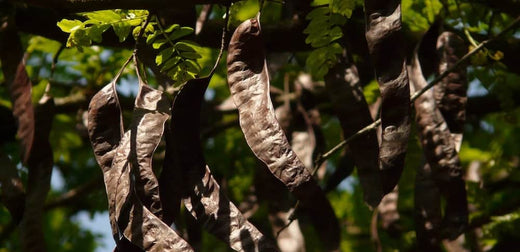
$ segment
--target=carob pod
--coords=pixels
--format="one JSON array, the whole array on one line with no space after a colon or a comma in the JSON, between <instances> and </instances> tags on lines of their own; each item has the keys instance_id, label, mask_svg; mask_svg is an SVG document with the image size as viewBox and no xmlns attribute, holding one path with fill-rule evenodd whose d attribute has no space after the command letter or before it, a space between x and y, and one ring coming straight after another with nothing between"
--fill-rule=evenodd
<instances>
[{"instance_id":1,"label":"carob pod","mask_svg":"<svg viewBox=\"0 0 520 252\"><path fill-rule=\"evenodd\" d=\"M31 99L32 84L28 75L25 69L24 51L14 23L14 18L10 16L6 20L2 20L3 27L0 31L0 56L1 66L4 78L8 86L10 98L12 105L12 111L18 125L17 136L20 140L22 155L22 163L27 164L32 147L35 129L34 110Z\"/></svg>"},{"instance_id":2,"label":"carob pod","mask_svg":"<svg viewBox=\"0 0 520 252\"><path fill-rule=\"evenodd\" d=\"M237 251L278 251L275 245L245 218L239 210L226 196L212 175L210 169L206 164L200 144L200 113L205 91L212 76L191 80L186 83L175 98L172 109L171 133L172 137L172 152L166 153L173 156L174 164L172 168L180 170L183 184L181 194L184 204L188 210L206 230L225 242L233 249Z\"/></svg>"},{"instance_id":3,"label":"carob pod","mask_svg":"<svg viewBox=\"0 0 520 252\"><path fill-rule=\"evenodd\" d=\"M339 248L339 225L329 201L310 173L292 150L284 133L276 119L272 103L269 94L269 79L266 65L260 26L258 18L254 18L245 21L236 28L229 45L227 62L228 70L228 82L234 102L238 109L240 125L246 140L253 152L269 169L300 201L302 206L307 212L319 234L324 245L330 250L335 250Z\"/></svg>"},{"instance_id":4,"label":"carob pod","mask_svg":"<svg viewBox=\"0 0 520 252\"><path fill-rule=\"evenodd\" d=\"M403 169L410 130L410 92L406 67L405 48L401 30L401 0L386 1L378 0L365 0L365 12L366 30L365 34L369 51L374 65L376 78L379 84L382 100L381 116L382 130L382 139L379 151L380 168L382 172L383 189L385 194L391 192L398 182Z\"/></svg>"},{"instance_id":5,"label":"carob pod","mask_svg":"<svg viewBox=\"0 0 520 252\"><path fill-rule=\"evenodd\" d=\"M260 202L267 203L268 218L270 223L272 232L281 251L305 252L305 241L301 231L298 219L293 220L289 220L291 213L295 211L294 204L294 199L290 197L290 193L282 182L273 176L263 162L257 160L257 168L254 180L255 188L255 192ZM312 153L316 144L310 143L310 135L307 128L306 131L298 131L300 127L295 127L295 123L296 119L293 115L289 99L284 99L284 103L275 109L275 115L287 138L291 140L291 145L298 157L302 158L302 154L310 163L305 164L307 169L312 170L313 166ZM289 92L288 76L286 75L285 81L284 95ZM308 129L308 124L303 122ZM305 120L297 120L301 123ZM298 153L298 148L300 148L300 153Z\"/></svg>"},{"instance_id":6,"label":"carob pod","mask_svg":"<svg viewBox=\"0 0 520 252\"><path fill-rule=\"evenodd\" d=\"M50 183L53 164L53 155L49 140L49 136L52 125L54 110L54 100L46 94L41 98L36 108L37 114L31 100L32 84L26 69L24 51L14 23L13 15L2 20L2 29L0 29L0 58L2 65L2 71L9 89L9 93L12 104L12 111L18 126L17 134L21 144L22 163L28 168L27 189L24 197L21 184L12 184L10 180L3 188L10 187L21 191L16 192L18 199L12 203L9 207L15 220L19 222L22 251L45 251L45 240L43 224L45 199L50 188ZM12 179L17 179L14 173Z\"/></svg>"},{"instance_id":7,"label":"carob pod","mask_svg":"<svg viewBox=\"0 0 520 252\"><path fill-rule=\"evenodd\" d=\"M433 87L436 104L443 116L455 141L457 152L460 148L465 120L465 112L467 101L467 89L468 83L466 75L466 67L462 66L450 73L437 84ZM460 58L466 54L467 48L462 38L452 32L444 32L438 37L436 46L440 60L439 59L438 73L440 74L455 64Z\"/></svg>"},{"instance_id":8,"label":"carob pod","mask_svg":"<svg viewBox=\"0 0 520 252\"><path fill-rule=\"evenodd\" d=\"M342 128L344 138L346 139L373 122L369 109L359 82L359 76L355 65L345 62L346 60L342 59L333 67L325 77L325 83L326 89ZM364 200L370 207L376 207L380 202L384 194L382 186L381 174L378 161L379 146L376 131L371 131L354 139L347 145L349 155L353 160L356 165L360 182L364 195ZM350 166L346 165L337 168L346 168Z\"/></svg>"},{"instance_id":9,"label":"carob pod","mask_svg":"<svg viewBox=\"0 0 520 252\"><path fill-rule=\"evenodd\" d=\"M463 178L463 171L456 148L455 140L451 137L451 133L445 120L441 113L437 107L433 94L433 90L429 90L415 100L416 119L422 147L427 161L431 169L431 178L435 183L446 200L445 214L442 223L441 236L451 239L454 239L464 231L468 223L468 209L465 185ZM415 53L410 72L410 77L415 89L419 90L425 87L427 83L421 71L418 55Z\"/></svg>"},{"instance_id":10,"label":"carob pod","mask_svg":"<svg viewBox=\"0 0 520 252\"><path fill-rule=\"evenodd\" d=\"M442 221L441 202L441 195L438 187L432 177L432 167L426 162L418 168L416 173L414 193L414 213L415 227L418 249L421 251L442 251L440 244L440 230Z\"/></svg>"},{"instance_id":11,"label":"carob pod","mask_svg":"<svg viewBox=\"0 0 520 252\"><path fill-rule=\"evenodd\" d=\"M169 103L162 92L152 89L140 81L140 90L136 99L135 110L130 131L122 136L123 128L121 111L115 87L115 83L121 74L122 68L112 82L107 85L94 96L89 104L88 121L88 128L89 134L96 158L103 172L109 203L109 215L114 238L120 251L193 251L189 244L185 241L142 204L136 193L132 176L143 174L133 169L139 169L138 154L145 162L147 157L151 157L162 135L165 117L169 114ZM137 145L142 145L138 150ZM148 179L153 180L150 176Z\"/></svg>"},{"instance_id":12,"label":"carob pod","mask_svg":"<svg viewBox=\"0 0 520 252\"><path fill-rule=\"evenodd\" d=\"M21 236L23 247L23 251L41 251L45 249L44 230L44 210L46 198L51 186L51 176L54 163L53 160L53 152L49 140L52 124L54 117L54 99L45 92L35 108L35 119L34 123L36 127L34 133L33 143L27 160L28 174L26 190L25 205L24 213L20 227Z\"/></svg>"}]
</instances>

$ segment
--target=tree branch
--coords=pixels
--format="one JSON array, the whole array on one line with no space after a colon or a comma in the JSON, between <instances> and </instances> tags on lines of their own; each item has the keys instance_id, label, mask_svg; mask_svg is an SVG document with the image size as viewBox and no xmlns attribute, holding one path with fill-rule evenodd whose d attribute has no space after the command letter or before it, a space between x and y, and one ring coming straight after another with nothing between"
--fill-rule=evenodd
<instances>
[{"instance_id":1,"label":"tree branch","mask_svg":"<svg viewBox=\"0 0 520 252\"><path fill-rule=\"evenodd\" d=\"M187 1L177 0L173 1L157 0L24 0L26 1L18 0L12 1L25 5L34 6L56 10L59 12L73 13L109 9L142 9L155 10L174 9L191 7L202 4L228 4L232 2L236 2L238 0L195 0Z\"/></svg>"}]
</instances>

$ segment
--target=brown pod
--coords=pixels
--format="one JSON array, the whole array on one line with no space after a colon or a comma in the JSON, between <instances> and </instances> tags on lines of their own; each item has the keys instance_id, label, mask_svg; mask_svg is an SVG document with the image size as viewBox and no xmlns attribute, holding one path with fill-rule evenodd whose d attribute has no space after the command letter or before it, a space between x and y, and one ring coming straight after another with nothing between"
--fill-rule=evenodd
<instances>
[{"instance_id":1,"label":"brown pod","mask_svg":"<svg viewBox=\"0 0 520 252\"><path fill-rule=\"evenodd\" d=\"M330 98L342 128L344 138L346 139L373 122L370 112L361 87L359 83L359 76L355 65L346 63L341 61L333 67L325 77L325 85ZM372 207L376 207L380 202L383 196L383 191L380 171L378 161L379 146L376 131L371 131L363 135L353 139L347 146L350 155L357 167L360 183L363 190L365 202Z\"/></svg>"},{"instance_id":2,"label":"brown pod","mask_svg":"<svg viewBox=\"0 0 520 252\"><path fill-rule=\"evenodd\" d=\"M426 162L417 169L414 192L414 212L415 226L418 249L421 251L442 251L440 244L441 240L440 235L440 230L442 221L441 206L441 195L438 187L432 177L432 167Z\"/></svg>"},{"instance_id":3,"label":"brown pod","mask_svg":"<svg viewBox=\"0 0 520 252\"><path fill-rule=\"evenodd\" d=\"M383 172L383 189L385 194L391 192L398 182L403 169L410 129L410 95L405 56L405 47L401 30L401 0L386 1L376 0L365 0L366 38L370 55L374 65L376 78L379 84L382 100L381 112L382 140L379 153L380 167Z\"/></svg>"},{"instance_id":4,"label":"brown pod","mask_svg":"<svg viewBox=\"0 0 520 252\"><path fill-rule=\"evenodd\" d=\"M432 90L430 89L420 96L415 101L416 119L422 146L427 161L431 168L431 177L435 182L446 201L445 215L443 221L441 235L451 239L454 239L463 232L467 225L468 219L468 210L466 192L463 177L463 171L456 148L455 142L444 118L436 105ZM415 54L410 73L410 77L415 89L419 90L425 87L427 83L423 76L417 54Z\"/></svg>"},{"instance_id":5,"label":"brown pod","mask_svg":"<svg viewBox=\"0 0 520 252\"><path fill-rule=\"evenodd\" d=\"M16 118L18 127L17 136L20 140L22 161L26 165L32 148L35 128L34 111L31 98L32 83L25 69L24 54L23 48L14 23L14 19L10 15L6 22L2 21L3 25L8 24L0 30L0 56L1 66L5 82L7 83L14 117Z\"/></svg>"},{"instance_id":6,"label":"brown pod","mask_svg":"<svg viewBox=\"0 0 520 252\"><path fill-rule=\"evenodd\" d=\"M467 101L467 89L468 83L466 75L466 65L460 67L441 80L438 84L434 86L434 95L437 106L445 119L451 133L456 139L457 150L460 149L465 120L465 112ZM437 44L437 51L440 59L438 69L439 74L443 72L454 65L460 58L466 54L467 48L462 38L452 32L444 32L438 37Z\"/></svg>"},{"instance_id":7,"label":"brown pod","mask_svg":"<svg viewBox=\"0 0 520 252\"><path fill-rule=\"evenodd\" d=\"M212 76L198 79L193 79L187 82L176 97L173 104L171 125L172 143L171 149L167 154L174 163L165 168L180 172L180 174L174 174L170 171L164 170L166 178L161 178L162 183L168 183L168 178L172 179L174 175L182 177L182 185L181 192L181 196L187 209L206 230L225 242L233 249L237 251L277 251L276 246L245 218L239 210L226 196L221 190L217 182L213 177L209 168L206 164L200 144L200 113L205 91ZM165 191L162 195L166 195L169 191ZM169 189L173 189L172 185L167 187ZM171 199L163 199L169 201Z\"/></svg>"},{"instance_id":8,"label":"brown pod","mask_svg":"<svg viewBox=\"0 0 520 252\"><path fill-rule=\"evenodd\" d=\"M148 157L151 157L162 135L165 120L168 116L169 104L166 97L160 92L142 84L136 102L135 111L130 130L122 137L123 128L122 124L121 111L115 88L115 83L122 71L120 71L114 80L97 93L92 99L89 106L88 121L89 136L98 162L102 169L109 201L109 214L114 238L120 251L194 251L185 241L142 204L138 196L134 193L136 185L131 181L131 172L143 175L142 171L131 171L139 168L139 164L149 165ZM149 180L153 183L154 179L149 172L144 172L146 175L142 181ZM149 198L153 201L158 199L152 189ZM157 209L150 203L149 208ZM141 169L147 169L152 167L141 167Z\"/></svg>"},{"instance_id":9,"label":"brown pod","mask_svg":"<svg viewBox=\"0 0 520 252\"><path fill-rule=\"evenodd\" d=\"M238 109L240 125L246 140L253 152L286 187L298 198L309 215L319 233L324 244L331 251L339 248L339 225L329 201L304 165L295 154L277 120L269 94L269 79L266 64L260 25L257 17L246 21L237 27L231 39L228 49L227 65L228 71L228 82L234 102Z\"/></svg>"}]
</instances>

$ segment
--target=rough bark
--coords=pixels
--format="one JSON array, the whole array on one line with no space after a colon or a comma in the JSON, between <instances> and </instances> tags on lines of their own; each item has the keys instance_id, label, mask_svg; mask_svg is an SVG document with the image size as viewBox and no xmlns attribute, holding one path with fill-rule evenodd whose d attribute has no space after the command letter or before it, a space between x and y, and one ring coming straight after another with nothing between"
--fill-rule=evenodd
<instances>
[{"instance_id":1,"label":"rough bark","mask_svg":"<svg viewBox=\"0 0 520 252\"><path fill-rule=\"evenodd\" d=\"M403 169L410 128L410 97L405 55L405 46L401 29L401 0L388 1L374 0L365 0L365 6L366 38L370 55L374 65L376 78L379 84L382 100L381 118L382 126L382 140L379 153L380 167L383 173L383 190L385 194L391 192L397 184Z\"/></svg>"}]
</instances>

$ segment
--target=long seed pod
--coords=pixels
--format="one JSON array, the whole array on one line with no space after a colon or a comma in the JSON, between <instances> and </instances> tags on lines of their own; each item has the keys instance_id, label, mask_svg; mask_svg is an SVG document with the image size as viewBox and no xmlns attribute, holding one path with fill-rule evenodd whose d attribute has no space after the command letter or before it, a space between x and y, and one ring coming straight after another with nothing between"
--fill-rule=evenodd
<instances>
[{"instance_id":1,"label":"long seed pod","mask_svg":"<svg viewBox=\"0 0 520 252\"><path fill-rule=\"evenodd\" d=\"M144 206L148 208L153 214L160 218L162 217L162 210L159 192L159 184L152 168L152 157L163 135L165 122L170 116L170 109L169 100L163 93L153 89L143 82L139 75L140 86L140 90L137 97L133 114L138 123L132 124L131 133L132 153L135 153L135 160L132 160L136 165L137 170L139 174L136 178L136 191Z\"/></svg>"},{"instance_id":2,"label":"long seed pod","mask_svg":"<svg viewBox=\"0 0 520 252\"><path fill-rule=\"evenodd\" d=\"M466 67L461 65L457 70L452 72L442 79L438 84L434 86L434 95L438 109L440 110L452 134L456 141L455 143L457 151L460 149L465 120L465 110L467 101L467 97L466 93L468 85L466 75ZM462 38L452 32L444 32L437 38L437 50L439 55L440 61L437 73L441 73L455 64L460 58L466 54L467 49Z\"/></svg>"},{"instance_id":3,"label":"long seed pod","mask_svg":"<svg viewBox=\"0 0 520 252\"><path fill-rule=\"evenodd\" d=\"M45 251L44 229L43 227L44 207L45 201L51 185L51 177L53 164L53 154L49 140L50 133L54 116L54 99L45 93L35 110L35 122L36 127L31 150L27 162L29 172L28 176L26 197L24 215L20 227L23 251Z\"/></svg>"},{"instance_id":4,"label":"long seed pod","mask_svg":"<svg viewBox=\"0 0 520 252\"><path fill-rule=\"evenodd\" d=\"M13 113L17 121L18 128L17 132L17 136L21 143L22 155L22 160L25 165L27 163L33 142L35 126L34 125L34 109L31 100L31 96L32 84L25 69L24 54L23 48L14 24L14 18L9 16L2 26L4 26L0 31L0 60L2 64L2 70L4 77L9 89L10 97L12 103Z\"/></svg>"},{"instance_id":5,"label":"long seed pod","mask_svg":"<svg viewBox=\"0 0 520 252\"><path fill-rule=\"evenodd\" d=\"M173 103L171 129L173 143L173 152L166 155L173 155L175 164L181 172L183 187L181 196L187 209L207 231L224 241L233 249L237 251L277 251L276 246L270 241L266 239L260 231L249 222L245 218L239 210L226 196L220 189L219 185L213 177L209 168L206 164L200 144L200 112L204 94L210 80L210 77L190 80L184 86L176 97Z\"/></svg>"},{"instance_id":6,"label":"long seed pod","mask_svg":"<svg viewBox=\"0 0 520 252\"><path fill-rule=\"evenodd\" d=\"M398 220L399 222L400 216L398 210L398 204L399 188L400 187L396 186L393 191L389 193L382 198L381 204L378 205L378 213L381 219L381 224L382 228L391 232L398 232L400 231L397 225Z\"/></svg>"},{"instance_id":7,"label":"long seed pod","mask_svg":"<svg viewBox=\"0 0 520 252\"><path fill-rule=\"evenodd\" d=\"M454 140L445 120L440 112L436 107L432 89L428 90L415 101L416 119L421 140L421 144L427 161L431 167L431 176L437 185L441 193L446 199L445 215L443 219L441 235L450 239L454 239L464 231L468 221L468 210L465 186L463 178L463 170L460 163ZM422 89L427 83L423 76L417 54L415 54L413 63L411 69L410 78L416 90Z\"/></svg>"},{"instance_id":8,"label":"long seed pod","mask_svg":"<svg viewBox=\"0 0 520 252\"><path fill-rule=\"evenodd\" d=\"M442 221L441 206L441 195L438 187L432 177L432 169L429 163L424 163L417 171L415 182L414 195L414 203L415 207L414 211L415 227L418 247L420 251L442 251L440 244L440 230Z\"/></svg>"},{"instance_id":9,"label":"long seed pod","mask_svg":"<svg viewBox=\"0 0 520 252\"><path fill-rule=\"evenodd\" d=\"M285 186L269 172L269 170L263 162L257 161L258 168L255 174L255 191L259 200L267 203L268 209L268 218L271 225L272 232L276 239L278 246L282 252L290 251L297 252L305 252L305 241L297 219L290 221L291 213L295 211L294 204L290 197L289 192ZM306 131L297 131L302 127L295 127L295 119L291 110L289 99L285 99L283 104L275 109L276 116L287 137L292 135L291 141L291 145L298 157L303 160L307 169L313 170L313 160L312 155L315 148L315 142L310 138L314 135L313 129L309 130L309 126L308 120L298 120L299 123L304 123ZM286 74L284 86L284 94L289 93L289 79Z\"/></svg>"},{"instance_id":10,"label":"long seed pod","mask_svg":"<svg viewBox=\"0 0 520 252\"><path fill-rule=\"evenodd\" d=\"M103 172L109 201L110 218L113 234L120 251L193 251L185 241L145 207L144 207L134 191L135 185L131 181L131 171L133 167L139 167L136 163L137 159L137 142L131 142L133 133L127 132L122 139L123 126L120 107L115 87L115 83L121 74L123 67L112 82L107 85L94 96L89 104L88 123L89 134L96 158ZM161 138L164 114L168 112L168 103L165 96L160 92L147 87L141 88L136 103L136 110L140 109L148 113L135 113L131 129L141 128L138 135L144 137L138 141L147 143L154 142ZM147 116L152 116L150 121L140 120ZM148 146L148 150L154 151L156 146ZM154 119L153 115L157 115L158 119ZM164 110L158 113L156 109ZM146 156L152 156L149 152ZM151 133L147 134L148 129Z\"/></svg>"},{"instance_id":11,"label":"long seed pod","mask_svg":"<svg viewBox=\"0 0 520 252\"><path fill-rule=\"evenodd\" d=\"M365 0L366 38L369 50L375 69L376 78L379 84L382 100L381 116L382 130L382 140L379 153L380 167L383 172L383 189L385 194L391 192L398 182L404 166L404 162L410 129L410 95L403 40L401 31L401 0L386 1L376 0Z\"/></svg>"},{"instance_id":12,"label":"long seed pod","mask_svg":"<svg viewBox=\"0 0 520 252\"><path fill-rule=\"evenodd\" d=\"M246 140L256 157L266 164L269 169L300 201L302 205L308 212L325 246L330 250L336 250L339 246L339 225L329 201L303 164L292 150L284 133L276 119L272 103L269 94L269 80L263 48L263 43L258 17L245 21L237 27L231 39L228 49L227 65L228 69L228 82L234 102L238 109L240 125Z\"/></svg>"},{"instance_id":13,"label":"long seed pod","mask_svg":"<svg viewBox=\"0 0 520 252\"><path fill-rule=\"evenodd\" d=\"M342 128L344 138L348 138L367 125L373 122L368 106L359 83L359 78L356 66L352 64L347 64L343 62L338 62L329 72L325 77L325 82L326 88ZM347 147L357 168L360 181L364 194L364 199L366 203L372 207L377 207L383 196L383 191L380 171L378 161L379 146L376 131L371 131L355 139L349 143Z\"/></svg>"}]
</instances>

